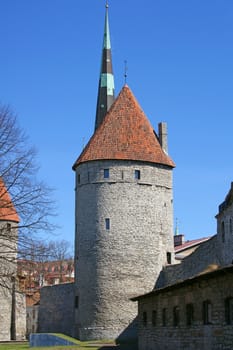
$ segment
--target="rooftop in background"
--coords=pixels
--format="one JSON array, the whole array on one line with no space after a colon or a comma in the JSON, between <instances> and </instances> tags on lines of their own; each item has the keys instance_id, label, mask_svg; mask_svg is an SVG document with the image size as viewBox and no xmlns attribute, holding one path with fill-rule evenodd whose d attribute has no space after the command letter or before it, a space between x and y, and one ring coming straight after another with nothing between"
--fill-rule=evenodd
<instances>
[{"instance_id":1,"label":"rooftop in background","mask_svg":"<svg viewBox=\"0 0 233 350\"><path fill-rule=\"evenodd\" d=\"M185 241L185 237L183 234L179 234L174 236L174 244L175 256L176 260L181 260L192 253L203 243L207 241L213 237L214 236L205 237L192 240L189 240Z\"/></svg>"}]
</instances>

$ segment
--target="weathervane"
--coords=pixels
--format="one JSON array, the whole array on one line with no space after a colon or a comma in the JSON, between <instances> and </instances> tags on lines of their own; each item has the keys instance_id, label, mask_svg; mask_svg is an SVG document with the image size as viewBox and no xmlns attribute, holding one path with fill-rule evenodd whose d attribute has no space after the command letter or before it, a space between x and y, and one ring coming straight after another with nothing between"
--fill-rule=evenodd
<instances>
[{"instance_id":1,"label":"weathervane","mask_svg":"<svg viewBox=\"0 0 233 350\"><path fill-rule=\"evenodd\" d=\"M109 7L108 2L108 0L106 0L106 4L105 7L108 8Z\"/></svg>"},{"instance_id":2,"label":"weathervane","mask_svg":"<svg viewBox=\"0 0 233 350\"><path fill-rule=\"evenodd\" d=\"M127 60L124 61L125 67L124 71L125 85L127 82L127 73L128 69L127 64Z\"/></svg>"}]
</instances>

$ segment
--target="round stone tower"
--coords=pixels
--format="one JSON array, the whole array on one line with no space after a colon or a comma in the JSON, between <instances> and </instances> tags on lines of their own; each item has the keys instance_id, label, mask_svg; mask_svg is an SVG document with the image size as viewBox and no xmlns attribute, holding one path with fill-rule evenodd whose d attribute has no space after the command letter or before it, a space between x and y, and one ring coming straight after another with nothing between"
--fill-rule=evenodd
<instances>
[{"instance_id":1,"label":"round stone tower","mask_svg":"<svg viewBox=\"0 0 233 350\"><path fill-rule=\"evenodd\" d=\"M77 336L81 339L115 338L125 334L129 337L133 336L134 324L137 313L137 306L130 299L136 295L140 295L153 289L162 268L173 261L173 206L172 171L174 164L166 151L166 129L164 124L160 124L160 131L158 137L127 84L125 85L111 107L73 167L76 173L76 199L75 203L76 227L76 300L75 307Z\"/></svg>"}]
</instances>

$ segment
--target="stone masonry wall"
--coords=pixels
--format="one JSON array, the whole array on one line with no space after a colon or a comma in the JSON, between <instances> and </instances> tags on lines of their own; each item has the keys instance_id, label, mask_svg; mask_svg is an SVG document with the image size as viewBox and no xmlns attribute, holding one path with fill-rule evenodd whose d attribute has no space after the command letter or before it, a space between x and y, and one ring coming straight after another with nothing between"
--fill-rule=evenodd
<instances>
[{"instance_id":1,"label":"stone masonry wall","mask_svg":"<svg viewBox=\"0 0 233 350\"><path fill-rule=\"evenodd\" d=\"M139 350L172 350L176 349L181 350L232 350L233 338L233 319L231 314L231 320L226 320L226 301L229 297L233 306L233 270L230 272L223 272L222 275L209 279L198 279L194 282L179 288L174 288L164 292L139 300ZM208 324L204 324L203 313L203 302L208 300L210 306L208 314L209 320ZM191 324L187 325L187 304L192 305L193 311ZM174 308L178 313L178 317L174 323ZM163 325L163 313L166 313L166 324Z\"/></svg>"},{"instance_id":2,"label":"stone masonry wall","mask_svg":"<svg viewBox=\"0 0 233 350\"><path fill-rule=\"evenodd\" d=\"M45 287L41 288L41 295L39 311L38 322L38 332L44 333L46 332L57 333L61 333L72 336L73 335L74 315L74 283L66 283L68 284L63 284Z\"/></svg>"},{"instance_id":3,"label":"stone masonry wall","mask_svg":"<svg viewBox=\"0 0 233 350\"><path fill-rule=\"evenodd\" d=\"M131 325L137 314L137 306L129 300L133 296L145 293L152 289L161 270L167 263L167 252L171 257L171 263L174 259L173 248L173 211L172 170L164 166L140 162L118 161L94 161L81 164L76 171L76 244L77 278L76 293L79 303L76 313L76 322L77 336L82 339L114 338L125 332L126 328L132 330ZM109 178L104 178L104 169L109 169ZM140 173L140 178L135 179L135 169ZM109 228L105 227L108 218ZM128 337L135 336L129 333Z\"/></svg>"},{"instance_id":4,"label":"stone masonry wall","mask_svg":"<svg viewBox=\"0 0 233 350\"><path fill-rule=\"evenodd\" d=\"M18 292L17 277L16 279L17 271L16 257L17 255L17 236L18 230L17 223L2 220L0 223L0 245L2 253L0 257L0 341L8 341L12 339L21 340L25 339L26 329L26 314L25 295Z\"/></svg>"},{"instance_id":5,"label":"stone masonry wall","mask_svg":"<svg viewBox=\"0 0 233 350\"><path fill-rule=\"evenodd\" d=\"M8 289L0 287L0 302L1 306L0 311L0 340L3 341L9 341L11 338L11 316L12 298L11 293Z\"/></svg>"},{"instance_id":6,"label":"stone masonry wall","mask_svg":"<svg viewBox=\"0 0 233 350\"><path fill-rule=\"evenodd\" d=\"M209 240L203 243L191 254L183 259L181 263L176 265L168 266L163 269L157 282L156 288L159 288L176 283L183 280L194 276L197 274L202 272L207 269L211 269L211 265L221 265L222 262L218 247L218 239L216 235Z\"/></svg>"}]
</instances>

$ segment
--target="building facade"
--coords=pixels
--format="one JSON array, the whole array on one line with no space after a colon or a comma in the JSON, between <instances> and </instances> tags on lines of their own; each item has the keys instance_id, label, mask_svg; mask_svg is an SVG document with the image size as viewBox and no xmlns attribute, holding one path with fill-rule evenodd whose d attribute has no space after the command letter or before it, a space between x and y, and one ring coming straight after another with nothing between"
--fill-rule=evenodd
<instances>
[{"instance_id":1,"label":"building facade","mask_svg":"<svg viewBox=\"0 0 233 350\"><path fill-rule=\"evenodd\" d=\"M182 260L180 264L167 267L161 272L160 284L151 292L133 299L138 302L139 322L139 350L159 349L172 350L176 347L180 350L231 350L233 342L233 269L232 261L233 255L232 229L231 225L233 218L233 184L224 201L219 207L219 212L217 216L217 235L202 244L190 255Z\"/></svg>"},{"instance_id":2,"label":"building facade","mask_svg":"<svg viewBox=\"0 0 233 350\"><path fill-rule=\"evenodd\" d=\"M176 349L183 350L232 350L233 340L233 266L228 267L209 272L164 288L155 290L137 299L139 303L139 327L138 331L139 341L139 349L144 350L172 350Z\"/></svg>"}]
</instances>

